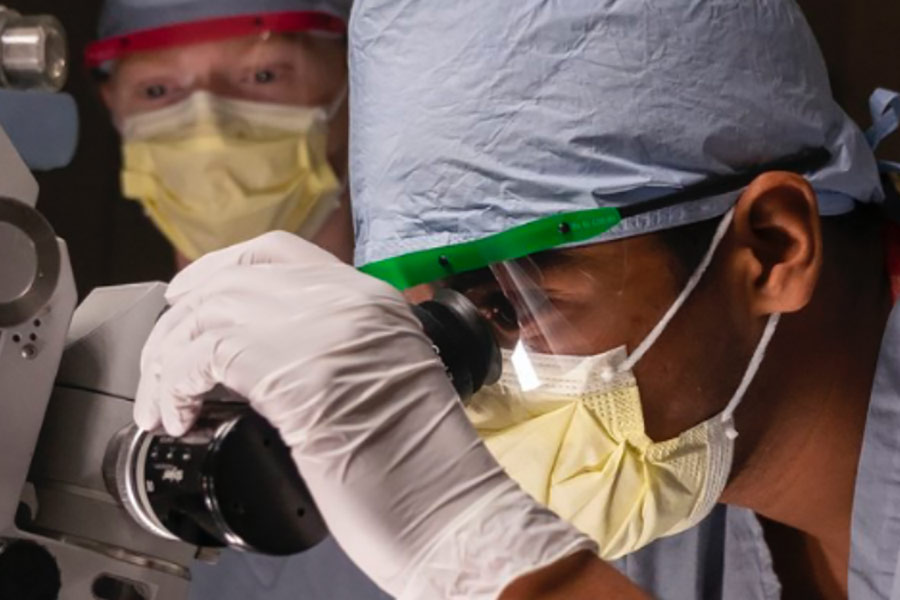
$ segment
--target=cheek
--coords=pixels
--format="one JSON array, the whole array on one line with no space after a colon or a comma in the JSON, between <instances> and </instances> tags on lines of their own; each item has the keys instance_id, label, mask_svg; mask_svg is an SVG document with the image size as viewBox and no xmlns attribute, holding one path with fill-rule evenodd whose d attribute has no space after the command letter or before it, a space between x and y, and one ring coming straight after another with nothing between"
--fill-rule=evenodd
<instances>
[{"instance_id":1,"label":"cheek","mask_svg":"<svg viewBox=\"0 0 900 600\"><path fill-rule=\"evenodd\" d=\"M128 118L146 111L141 104L128 98L126 94L122 93L116 98L115 103L110 107L113 123L120 132L124 122Z\"/></svg>"},{"instance_id":2,"label":"cheek","mask_svg":"<svg viewBox=\"0 0 900 600\"><path fill-rule=\"evenodd\" d=\"M647 432L653 440L668 439L721 412L736 390L747 367L758 337L753 326L747 327L735 315L734 306L736 302L725 283L710 274L709 284L698 287L635 369L640 388Z\"/></svg>"},{"instance_id":3,"label":"cheek","mask_svg":"<svg viewBox=\"0 0 900 600\"><path fill-rule=\"evenodd\" d=\"M625 345L630 353L641 342L661 318L671 303L672 295L641 294L634 290L609 293L597 290L579 296L578 300L554 301L556 309L552 314L544 317L539 328L546 345L550 346L553 353L585 356L597 354Z\"/></svg>"},{"instance_id":4,"label":"cheek","mask_svg":"<svg viewBox=\"0 0 900 600\"><path fill-rule=\"evenodd\" d=\"M671 306L681 291L681 282L676 280L675 274L660 267L648 265L636 270L644 273L639 276L624 276L619 285L598 286L589 293L590 303L585 303L577 310L571 311L573 324L577 330L583 332L588 349L595 353L618 346L625 345L630 353L645 339Z\"/></svg>"}]
</instances>

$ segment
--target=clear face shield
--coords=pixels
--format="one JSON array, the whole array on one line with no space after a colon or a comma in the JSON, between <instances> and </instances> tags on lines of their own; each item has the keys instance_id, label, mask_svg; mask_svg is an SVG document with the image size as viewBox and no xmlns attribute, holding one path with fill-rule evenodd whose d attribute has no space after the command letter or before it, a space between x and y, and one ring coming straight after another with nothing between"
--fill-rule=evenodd
<instances>
[{"instance_id":1,"label":"clear face shield","mask_svg":"<svg viewBox=\"0 0 900 600\"><path fill-rule=\"evenodd\" d=\"M732 211L722 216L713 235L698 242L697 261L673 276L663 260L628 256L617 243L592 243L623 219L686 202L738 192L763 172L788 170L803 173L821 166L829 159L828 151L814 151L724 178L713 179L668 196L619 208L602 208L553 216L472 242L431 250L365 266L363 270L403 288L424 284L429 292L448 287L464 295L488 323L502 352L502 372L496 384L485 387L465 405L471 422L503 469L530 494L597 541L601 558L615 559L659 538L683 531L706 517L720 497L729 476L736 430L731 416L756 372L779 319L771 316L740 382L709 399L725 408L665 440L650 439L644 422L646 379L639 383L632 369L680 310L705 273L731 224ZM681 390L672 390L670 398L656 393L650 403L682 401Z\"/></svg>"},{"instance_id":2,"label":"clear face shield","mask_svg":"<svg viewBox=\"0 0 900 600\"><path fill-rule=\"evenodd\" d=\"M624 219L676 205L740 191L762 173L772 171L808 172L820 166L830 158L826 150L816 150L770 163L730 176L710 179L676 193L618 208L608 207L550 216L476 241L415 253L363 266L362 270L404 289L413 289L418 297L441 288L450 288L465 295L489 324L506 359L503 366L515 369L520 379L530 387L541 385L530 373L528 356L539 356L545 363L549 357L562 357L558 365L571 364L569 358L591 356L622 345L635 337L629 333L629 308L620 298L623 286L629 285L619 264L621 258L609 244L603 244L603 234ZM687 286L693 287L712 258L714 248L729 226L723 223L707 248L697 254L701 264L688 266ZM678 306L661 306L661 315L677 311ZM664 272L647 275L665 279Z\"/></svg>"},{"instance_id":3,"label":"clear face shield","mask_svg":"<svg viewBox=\"0 0 900 600\"><path fill-rule=\"evenodd\" d=\"M229 99L307 107L332 107L341 104L346 94L346 39L345 34L331 31L279 31L263 30L253 33L220 34L204 41L204 22L195 24L185 24L182 28L197 28L196 39L188 32L180 36L172 35L176 43L164 44L154 41L131 40L131 45L149 45L149 50L124 54L106 62L98 70L112 95L114 114L121 119L166 107L184 100L198 90Z\"/></svg>"}]
</instances>

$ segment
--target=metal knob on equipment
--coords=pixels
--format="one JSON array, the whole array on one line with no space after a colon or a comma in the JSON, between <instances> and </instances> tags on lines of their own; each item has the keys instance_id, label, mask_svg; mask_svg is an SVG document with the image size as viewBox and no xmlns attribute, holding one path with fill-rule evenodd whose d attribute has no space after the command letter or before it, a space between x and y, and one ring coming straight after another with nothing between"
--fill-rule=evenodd
<instances>
[{"instance_id":1,"label":"metal knob on equipment","mask_svg":"<svg viewBox=\"0 0 900 600\"><path fill-rule=\"evenodd\" d=\"M24 16L0 5L0 88L28 90L59 91L63 86L67 78L69 65L66 35L62 26L56 18L47 15L37 16Z\"/></svg>"}]
</instances>

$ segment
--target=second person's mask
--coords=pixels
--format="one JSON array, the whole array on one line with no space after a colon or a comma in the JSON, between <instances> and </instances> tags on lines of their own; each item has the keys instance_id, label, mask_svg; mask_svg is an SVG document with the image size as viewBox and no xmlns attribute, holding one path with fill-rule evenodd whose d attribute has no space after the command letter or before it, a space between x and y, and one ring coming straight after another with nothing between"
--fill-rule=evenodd
<instances>
[{"instance_id":1,"label":"second person's mask","mask_svg":"<svg viewBox=\"0 0 900 600\"><path fill-rule=\"evenodd\" d=\"M286 230L308 238L315 234L338 203L342 187L327 159L328 124L332 110L220 98L201 90L175 105L131 117L123 123L123 160L122 183L124 195L140 202L151 219L180 253L192 261L204 254L252 238L271 230Z\"/></svg>"}]
</instances>

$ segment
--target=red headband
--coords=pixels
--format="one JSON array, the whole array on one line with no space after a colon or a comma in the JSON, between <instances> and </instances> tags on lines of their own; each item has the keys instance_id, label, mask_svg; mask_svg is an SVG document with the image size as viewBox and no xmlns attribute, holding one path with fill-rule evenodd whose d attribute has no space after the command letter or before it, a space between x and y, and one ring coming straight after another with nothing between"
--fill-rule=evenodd
<instances>
[{"instance_id":1,"label":"red headband","mask_svg":"<svg viewBox=\"0 0 900 600\"><path fill-rule=\"evenodd\" d=\"M117 59L128 53L153 50L176 46L267 32L286 32L319 31L340 34L346 34L346 24L339 18L327 13L312 11L294 11L243 15L176 24L136 32L93 42L85 48L85 62L88 68L96 68L108 61Z\"/></svg>"}]
</instances>

